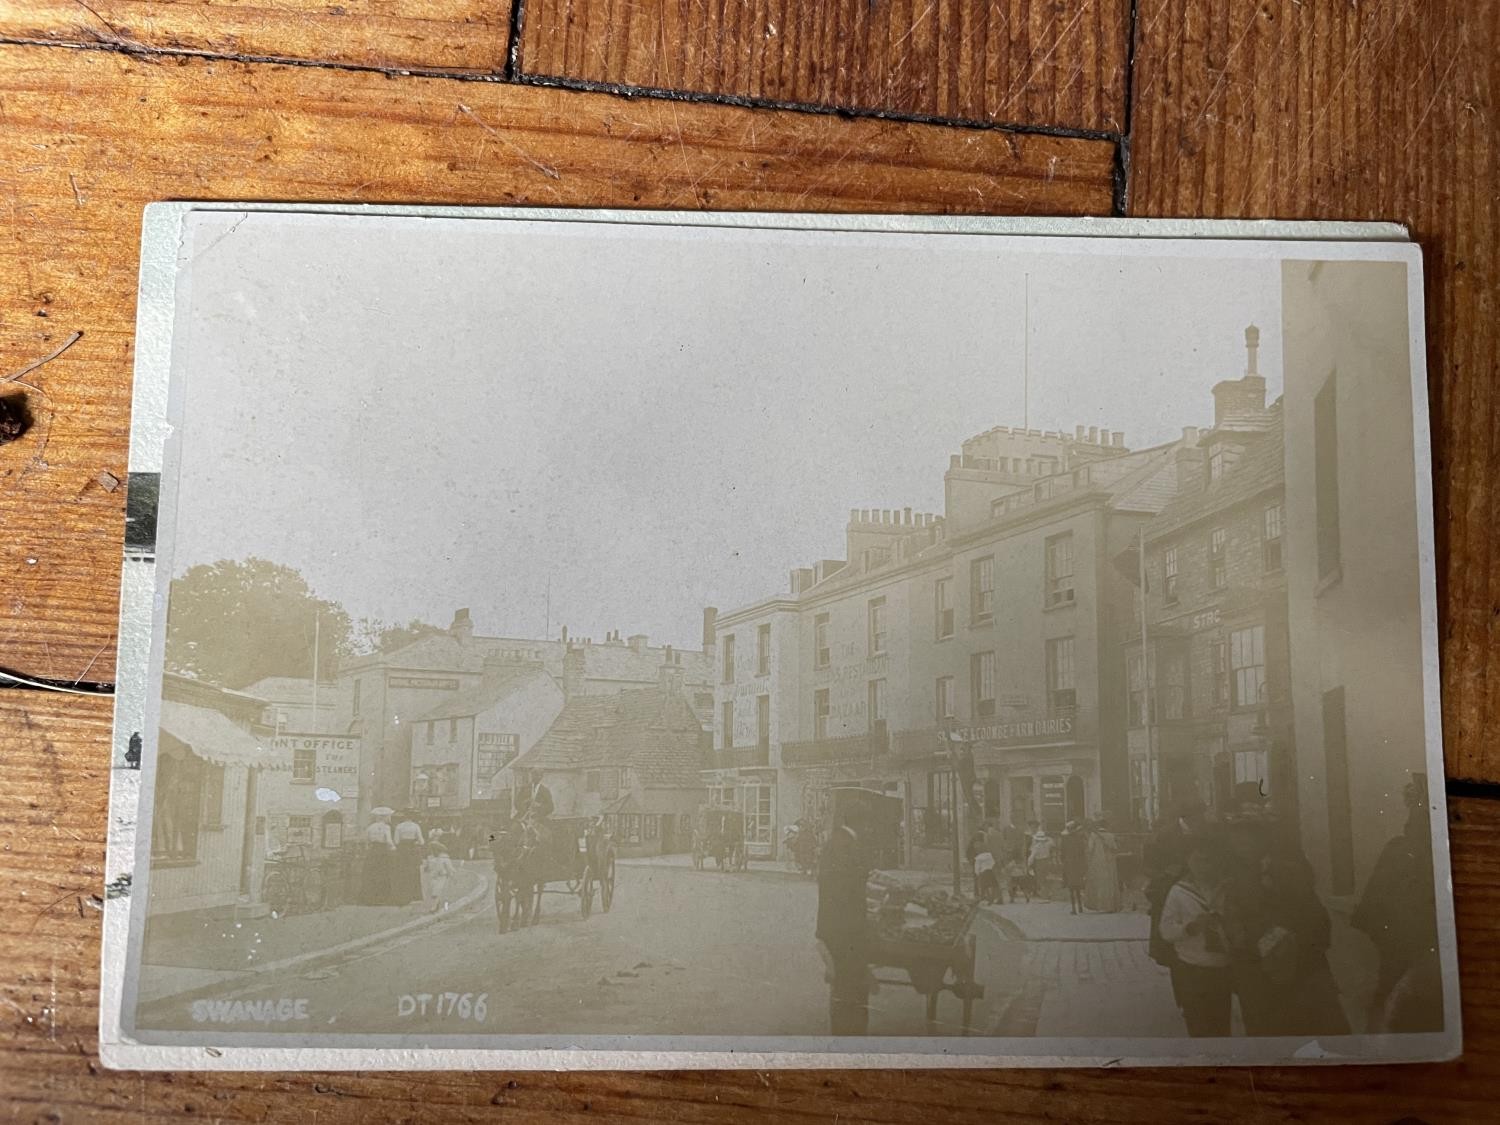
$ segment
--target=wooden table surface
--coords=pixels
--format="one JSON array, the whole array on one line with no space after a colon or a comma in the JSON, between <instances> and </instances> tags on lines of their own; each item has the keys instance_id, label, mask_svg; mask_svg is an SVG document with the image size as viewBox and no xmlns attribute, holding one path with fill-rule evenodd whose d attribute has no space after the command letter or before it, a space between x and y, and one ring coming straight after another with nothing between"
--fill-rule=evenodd
<instances>
[{"instance_id":1,"label":"wooden table surface","mask_svg":"<svg viewBox=\"0 0 1500 1125\"><path fill-rule=\"evenodd\" d=\"M34 677L108 687L115 674L114 640L140 212L145 201L170 198L532 204L740 209L1379 219L1406 222L1426 252L1446 746L1467 1039L1464 1060L1435 1067L1189 1071L336 1075L128 1075L100 1069L94 1042L110 701L14 689L0 693L0 1100L17 1120L569 1120L1046 1121L1495 1119L1500 1089L1500 683L1500 552L1494 549L1500 337L1500 3L1484 0L512 0L0 0L0 379L83 334L64 354L0 389L27 397L32 429L0 450L0 668Z\"/></svg>"}]
</instances>

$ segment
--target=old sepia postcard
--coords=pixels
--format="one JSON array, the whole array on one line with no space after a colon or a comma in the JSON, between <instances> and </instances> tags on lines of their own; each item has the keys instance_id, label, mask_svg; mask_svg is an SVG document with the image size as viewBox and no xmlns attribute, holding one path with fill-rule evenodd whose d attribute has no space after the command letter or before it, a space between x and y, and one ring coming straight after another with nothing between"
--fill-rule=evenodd
<instances>
[{"instance_id":1,"label":"old sepia postcard","mask_svg":"<svg viewBox=\"0 0 1500 1125\"><path fill-rule=\"evenodd\" d=\"M822 1067L1368 1062L1453 1057L1460 1027L1442 770L1420 254L1396 227L161 204L146 212L125 558L101 1019L104 1061L131 1068Z\"/></svg>"}]
</instances>

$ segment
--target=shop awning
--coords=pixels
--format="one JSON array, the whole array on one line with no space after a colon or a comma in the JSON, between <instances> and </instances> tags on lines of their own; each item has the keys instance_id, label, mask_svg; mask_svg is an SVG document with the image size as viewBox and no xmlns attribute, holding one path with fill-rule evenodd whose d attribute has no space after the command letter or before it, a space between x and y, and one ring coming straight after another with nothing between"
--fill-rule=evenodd
<instances>
[{"instance_id":1,"label":"shop awning","mask_svg":"<svg viewBox=\"0 0 1500 1125\"><path fill-rule=\"evenodd\" d=\"M219 711L172 700L163 700L160 724L163 731L190 748L197 756L222 765L238 765L263 768L290 768L290 752L273 748L269 740L259 740Z\"/></svg>"}]
</instances>

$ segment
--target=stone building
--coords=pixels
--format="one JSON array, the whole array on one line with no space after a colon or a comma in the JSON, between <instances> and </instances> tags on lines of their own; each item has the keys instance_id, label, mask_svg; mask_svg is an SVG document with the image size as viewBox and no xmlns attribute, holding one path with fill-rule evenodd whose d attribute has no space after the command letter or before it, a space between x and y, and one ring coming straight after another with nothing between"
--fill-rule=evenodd
<instances>
[{"instance_id":1,"label":"stone building","mask_svg":"<svg viewBox=\"0 0 1500 1125\"><path fill-rule=\"evenodd\" d=\"M792 572L789 593L721 615L716 621L715 762L706 779L719 796L752 814L755 847L773 849L780 830L799 818L821 819L832 785L857 784L901 798L909 862L937 862L945 856L960 814L1060 824L1069 816L1129 809L1124 726L1099 720L1125 707L1124 669L1118 653L1131 620L1131 582L1107 561L1130 545L1140 525L1160 510L1175 492L1177 463L1171 446L1131 452L1118 432L1079 429L1072 434L1000 427L966 441L944 475L945 509L941 515L899 510L855 510L846 528L846 557ZM973 758L973 784L961 784L947 749L957 743Z\"/></svg>"},{"instance_id":2,"label":"stone building","mask_svg":"<svg viewBox=\"0 0 1500 1125\"><path fill-rule=\"evenodd\" d=\"M424 750L413 759L414 739L425 749L430 730L420 724L433 723L431 738L447 734L447 720L473 717L439 712L447 702L467 692L485 693L486 677L504 673L504 668L537 665L561 686L569 679L577 694L606 694L655 686L667 646L652 646L643 634L626 638L612 631L603 642L569 637L565 627L561 639L535 640L476 635L468 609L459 609L448 629L388 652L379 652L345 661L339 671L340 698L346 701L345 730L365 739L360 791L370 794L361 807L410 805L420 787L417 768L469 759L459 752L459 731L454 727L453 756L439 761ZM706 650L674 650L680 659L685 690L706 726L712 706L711 657ZM523 732L494 715L488 734L521 736ZM570 649L583 654L568 661Z\"/></svg>"},{"instance_id":3,"label":"stone building","mask_svg":"<svg viewBox=\"0 0 1500 1125\"><path fill-rule=\"evenodd\" d=\"M1291 820L1295 820L1296 782L1285 569L1286 535L1282 406L1266 404L1266 383L1257 370L1258 329L1246 331L1247 365L1244 376L1214 386L1214 424L1204 432L1188 426L1173 455L1178 465L1176 496L1143 530L1144 569L1135 543L1117 561L1134 581L1146 578L1144 651L1139 607L1125 646L1128 696L1123 718L1128 734L1131 781L1131 822L1142 827L1187 801L1227 810L1246 789L1266 795Z\"/></svg>"}]
</instances>

